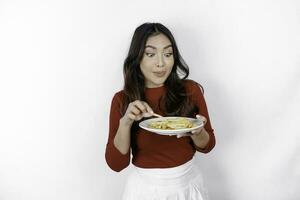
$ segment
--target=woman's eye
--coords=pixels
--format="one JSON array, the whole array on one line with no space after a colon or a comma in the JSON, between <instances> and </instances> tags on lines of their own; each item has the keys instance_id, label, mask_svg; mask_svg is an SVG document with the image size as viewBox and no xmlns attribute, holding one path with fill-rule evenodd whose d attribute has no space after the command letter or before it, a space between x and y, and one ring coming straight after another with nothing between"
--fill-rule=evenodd
<instances>
[{"instance_id":1,"label":"woman's eye","mask_svg":"<svg viewBox=\"0 0 300 200\"><path fill-rule=\"evenodd\" d=\"M152 53L144 53L149 57L153 57L155 55Z\"/></svg>"},{"instance_id":2,"label":"woman's eye","mask_svg":"<svg viewBox=\"0 0 300 200\"><path fill-rule=\"evenodd\" d=\"M168 57L172 56L174 54L170 53L166 53L165 56Z\"/></svg>"}]
</instances>

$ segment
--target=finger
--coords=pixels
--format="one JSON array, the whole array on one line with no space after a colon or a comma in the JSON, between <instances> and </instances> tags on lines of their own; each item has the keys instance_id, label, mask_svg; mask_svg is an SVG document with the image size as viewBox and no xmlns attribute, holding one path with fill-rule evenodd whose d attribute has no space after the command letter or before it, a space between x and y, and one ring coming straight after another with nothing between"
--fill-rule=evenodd
<instances>
[{"instance_id":1,"label":"finger","mask_svg":"<svg viewBox=\"0 0 300 200\"><path fill-rule=\"evenodd\" d=\"M153 113L154 113L153 109L147 104L149 103L143 102L142 101L143 104L146 108L147 112L152 114Z\"/></svg>"},{"instance_id":2,"label":"finger","mask_svg":"<svg viewBox=\"0 0 300 200\"><path fill-rule=\"evenodd\" d=\"M146 108L146 112L143 113L143 116L146 117L151 117L153 114L154 113L152 109L146 102L142 102L142 103L145 107Z\"/></svg>"},{"instance_id":3,"label":"finger","mask_svg":"<svg viewBox=\"0 0 300 200\"><path fill-rule=\"evenodd\" d=\"M137 114L137 115L133 113L129 113L128 115L130 119L135 120L133 121L138 121L142 119L143 118L143 114Z\"/></svg>"},{"instance_id":4,"label":"finger","mask_svg":"<svg viewBox=\"0 0 300 200\"><path fill-rule=\"evenodd\" d=\"M204 124L205 125L207 121L207 119L203 116L198 114L197 113L196 118L202 120Z\"/></svg>"},{"instance_id":5,"label":"finger","mask_svg":"<svg viewBox=\"0 0 300 200\"><path fill-rule=\"evenodd\" d=\"M143 115L141 114L136 116L136 121L138 121L142 119L143 117Z\"/></svg>"},{"instance_id":6,"label":"finger","mask_svg":"<svg viewBox=\"0 0 300 200\"><path fill-rule=\"evenodd\" d=\"M207 120L204 116L203 124L204 122L204 126L207 122Z\"/></svg>"},{"instance_id":7,"label":"finger","mask_svg":"<svg viewBox=\"0 0 300 200\"><path fill-rule=\"evenodd\" d=\"M177 134L177 138L179 138L187 136L191 136L193 134L189 133L184 133L180 134Z\"/></svg>"},{"instance_id":8,"label":"finger","mask_svg":"<svg viewBox=\"0 0 300 200\"><path fill-rule=\"evenodd\" d=\"M200 129L198 129L191 131L191 135L197 135L201 133L202 129L201 127Z\"/></svg>"},{"instance_id":9,"label":"finger","mask_svg":"<svg viewBox=\"0 0 300 200\"><path fill-rule=\"evenodd\" d=\"M127 115L129 119L130 118L131 120L135 120L136 118L137 117L133 114L131 113L127 113L129 114Z\"/></svg>"},{"instance_id":10,"label":"finger","mask_svg":"<svg viewBox=\"0 0 300 200\"><path fill-rule=\"evenodd\" d=\"M194 134L190 132L189 132L184 134L186 135L184 136L190 136Z\"/></svg>"},{"instance_id":11,"label":"finger","mask_svg":"<svg viewBox=\"0 0 300 200\"><path fill-rule=\"evenodd\" d=\"M134 104L135 107L137 108L143 113L147 112L146 108L142 102L140 101L135 101Z\"/></svg>"},{"instance_id":12,"label":"finger","mask_svg":"<svg viewBox=\"0 0 300 200\"><path fill-rule=\"evenodd\" d=\"M198 129L191 131L191 135L198 135L201 131L201 129Z\"/></svg>"},{"instance_id":13,"label":"finger","mask_svg":"<svg viewBox=\"0 0 300 200\"><path fill-rule=\"evenodd\" d=\"M143 112L143 117L150 117L154 115L148 112L144 113Z\"/></svg>"},{"instance_id":14,"label":"finger","mask_svg":"<svg viewBox=\"0 0 300 200\"><path fill-rule=\"evenodd\" d=\"M206 118L202 115L198 114L197 113L196 118L201 119Z\"/></svg>"},{"instance_id":15,"label":"finger","mask_svg":"<svg viewBox=\"0 0 300 200\"><path fill-rule=\"evenodd\" d=\"M130 109L130 113L135 114L133 115L137 115L141 113L141 112L134 104Z\"/></svg>"}]
</instances>

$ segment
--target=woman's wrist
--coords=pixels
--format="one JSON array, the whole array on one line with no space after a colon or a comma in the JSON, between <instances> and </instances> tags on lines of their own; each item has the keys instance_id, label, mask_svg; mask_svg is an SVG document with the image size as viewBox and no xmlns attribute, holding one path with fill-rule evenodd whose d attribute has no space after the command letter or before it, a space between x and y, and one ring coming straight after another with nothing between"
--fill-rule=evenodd
<instances>
[{"instance_id":1,"label":"woman's wrist","mask_svg":"<svg viewBox=\"0 0 300 200\"><path fill-rule=\"evenodd\" d=\"M133 122L133 121L124 117L122 117L119 121L119 126L121 126L125 128L130 128L132 126Z\"/></svg>"},{"instance_id":2,"label":"woman's wrist","mask_svg":"<svg viewBox=\"0 0 300 200\"><path fill-rule=\"evenodd\" d=\"M194 133L196 134L191 135L191 137L195 145L200 148L205 148L207 145L209 141L209 135L205 129L206 128L202 128L200 132L198 133Z\"/></svg>"},{"instance_id":3,"label":"woman's wrist","mask_svg":"<svg viewBox=\"0 0 300 200\"><path fill-rule=\"evenodd\" d=\"M119 127L113 141L116 148L124 155L127 153L128 153L130 146L130 133L131 125L126 123L126 121L122 120L122 117L119 121Z\"/></svg>"}]
</instances>

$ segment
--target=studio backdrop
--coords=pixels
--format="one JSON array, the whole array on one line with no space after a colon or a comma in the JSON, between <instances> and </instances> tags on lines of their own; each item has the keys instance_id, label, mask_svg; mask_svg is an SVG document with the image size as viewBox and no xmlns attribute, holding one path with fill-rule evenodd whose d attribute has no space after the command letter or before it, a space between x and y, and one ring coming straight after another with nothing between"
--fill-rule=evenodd
<instances>
[{"instance_id":1,"label":"studio backdrop","mask_svg":"<svg viewBox=\"0 0 300 200\"><path fill-rule=\"evenodd\" d=\"M206 186L211 200L299 200L300 170L300 33L300 2L295 0L239 0L136 1L57 0L27 1L4 1L0 2L0 175L0 200L119 200L122 193L127 175L132 169L132 165L118 173L111 170L106 164L104 155L108 135L109 111L113 94L123 88L123 63L128 51L131 38L136 27L145 22L160 22L169 28L174 35L180 52L190 69L190 78L200 83L204 88L204 93L216 139L216 147L208 154L196 153L197 163L201 168Z\"/></svg>"}]
</instances>

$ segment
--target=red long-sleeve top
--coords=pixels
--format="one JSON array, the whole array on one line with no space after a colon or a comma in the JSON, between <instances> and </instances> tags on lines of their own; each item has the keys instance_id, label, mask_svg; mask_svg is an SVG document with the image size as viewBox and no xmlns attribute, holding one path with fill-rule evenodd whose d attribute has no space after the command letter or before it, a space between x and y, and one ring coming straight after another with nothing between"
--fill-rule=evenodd
<instances>
[{"instance_id":1,"label":"red long-sleeve top","mask_svg":"<svg viewBox=\"0 0 300 200\"><path fill-rule=\"evenodd\" d=\"M131 151L124 155L115 147L113 141L119 126L119 121L121 117L121 111L122 99L124 95L123 90L116 93L112 99L109 123L109 135L105 155L106 161L111 169L118 172L127 167L130 162L130 154L132 154L132 163L136 166L143 168L161 168L174 167L183 164L191 159L197 150L198 151L204 153L210 152L215 147L215 140L214 131L212 128L206 104L202 91L196 82L189 80L184 81L186 92L191 95L189 97L193 103L197 106L199 112L198 114L205 116L207 121L204 128L209 133L209 141L205 148L197 148L190 137L182 137L159 135L145 130L138 127L135 133L131 128ZM163 115L165 114L158 108L159 100L166 92L166 87L164 86L154 88L145 88L145 97L146 101L156 114L157 113Z\"/></svg>"}]
</instances>

